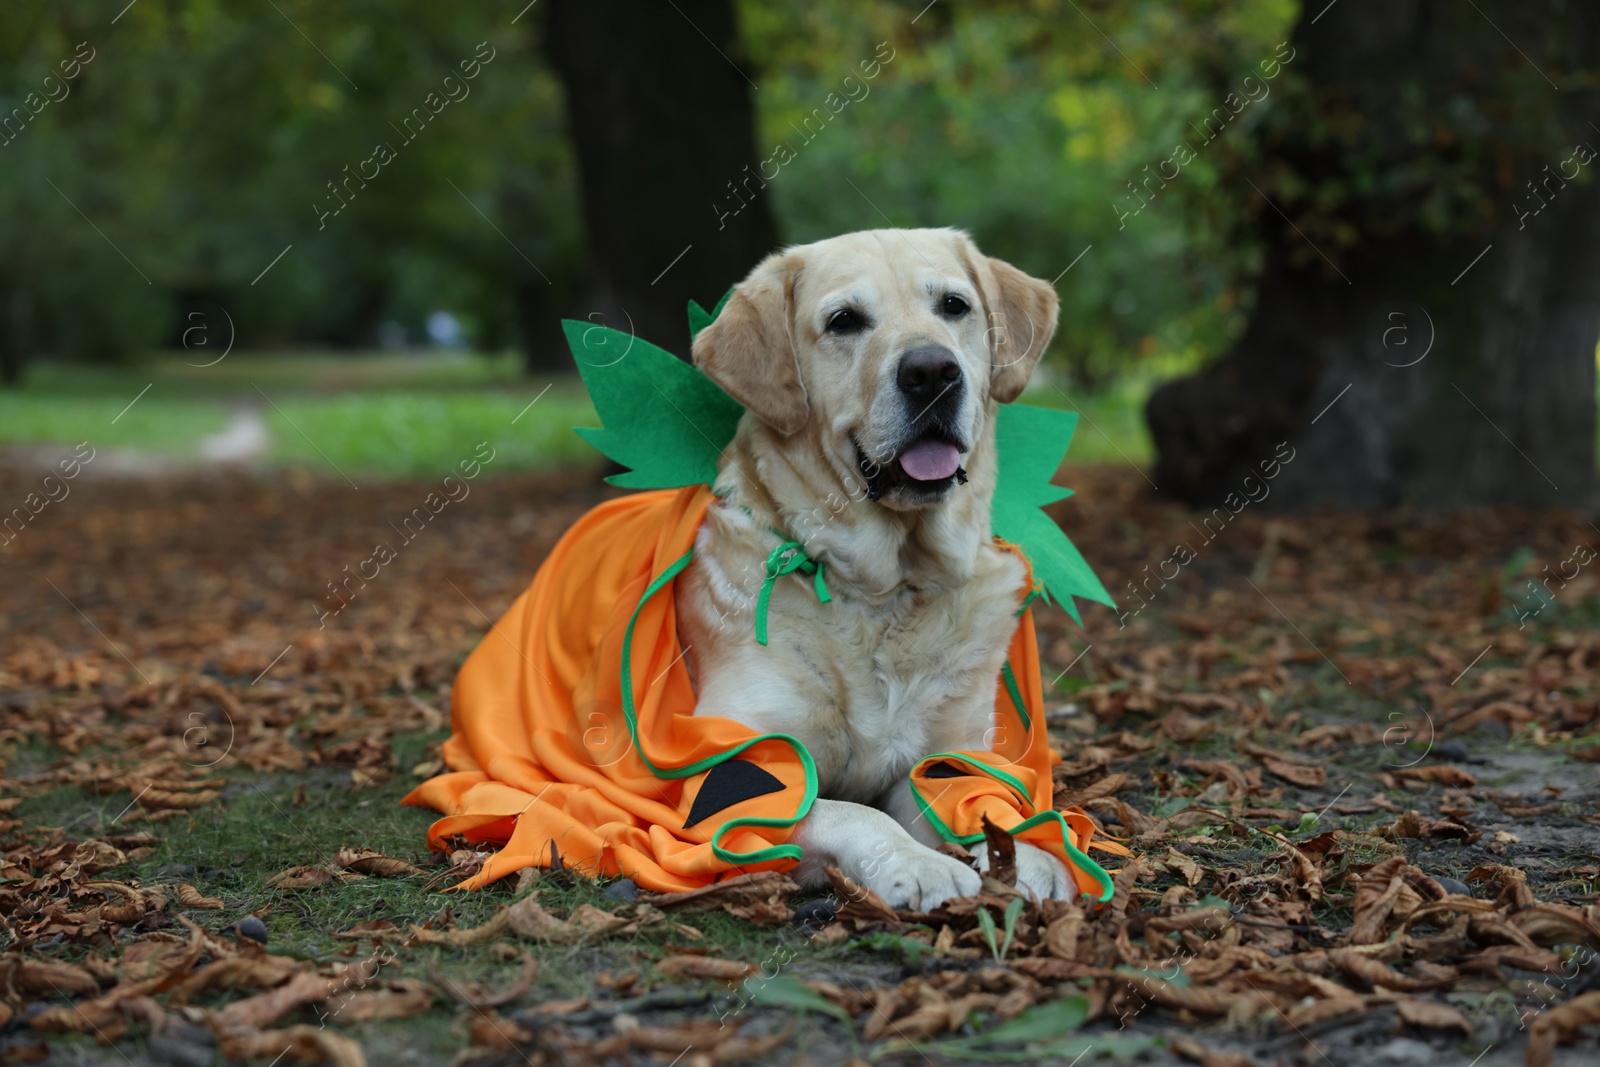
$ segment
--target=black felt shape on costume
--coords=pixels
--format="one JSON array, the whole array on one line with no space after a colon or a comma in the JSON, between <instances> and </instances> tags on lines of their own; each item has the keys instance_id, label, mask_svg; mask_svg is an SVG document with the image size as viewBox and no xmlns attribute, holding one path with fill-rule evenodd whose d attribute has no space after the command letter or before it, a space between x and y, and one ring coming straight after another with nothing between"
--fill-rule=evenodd
<instances>
[{"instance_id":1,"label":"black felt shape on costume","mask_svg":"<svg viewBox=\"0 0 1600 1067\"><path fill-rule=\"evenodd\" d=\"M779 779L754 763L738 759L728 759L714 767L706 774L683 828L688 829L705 819L735 804L757 797L782 791L785 787Z\"/></svg>"},{"instance_id":2,"label":"black felt shape on costume","mask_svg":"<svg viewBox=\"0 0 1600 1067\"><path fill-rule=\"evenodd\" d=\"M931 779L938 778L951 778L968 776L970 772L961 769L946 761L942 761L931 766L923 772L922 777Z\"/></svg>"}]
</instances>

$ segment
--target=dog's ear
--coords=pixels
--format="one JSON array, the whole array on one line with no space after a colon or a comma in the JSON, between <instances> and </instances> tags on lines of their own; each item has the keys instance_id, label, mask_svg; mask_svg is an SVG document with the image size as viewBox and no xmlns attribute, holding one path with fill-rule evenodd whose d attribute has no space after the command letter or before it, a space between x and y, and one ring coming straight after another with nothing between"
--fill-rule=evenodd
<instances>
[{"instance_id":1,"label":"dog's ear","mask_svg":"<svg viewBox=\"0 0 1600 1067\"><path fill-rule=\"evenodd\" d=\"M986 335L989 342L991 365L990 394L1001 403L1011 403L1021 394L1056 329L1059 309L1058 297L1050 284L1027 274L1006 262L983 255L968 243L968 263L986 306L989 325Z\"/></svg>"},{"instance_id":2,"label":"dog's ear","mask_svg":"<svg viewBox=\"0 0 1600 1067\"><path fill-rule=\"evenodd\" d=\"M793 295L800 264L792 254L770 257L739 285L714 322L699 332L692 347L692 362L738 402L784 434L794 434L806 424L809 416L809 402L800 376L792 336Z\"/></svg>"}]
</instances>

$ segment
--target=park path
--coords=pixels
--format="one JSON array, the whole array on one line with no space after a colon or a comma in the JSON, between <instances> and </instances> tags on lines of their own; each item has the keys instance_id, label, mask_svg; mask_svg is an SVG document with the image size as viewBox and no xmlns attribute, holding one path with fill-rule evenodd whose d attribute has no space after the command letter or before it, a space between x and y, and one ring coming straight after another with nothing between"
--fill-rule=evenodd
<instances>
[{"instance_id":1,"label":"park path","mask_svg":"<svg viewBox=\"0 0 1600 1067\"><path fill-rule=\"evenodd\" d=\"M258 406L238 406L232 410L228 424L220 432L199 438L198 449L201 457L209 462L222 464L247 462L261 457L272 447L273 439Z\"/></svg>"}]
</instances>

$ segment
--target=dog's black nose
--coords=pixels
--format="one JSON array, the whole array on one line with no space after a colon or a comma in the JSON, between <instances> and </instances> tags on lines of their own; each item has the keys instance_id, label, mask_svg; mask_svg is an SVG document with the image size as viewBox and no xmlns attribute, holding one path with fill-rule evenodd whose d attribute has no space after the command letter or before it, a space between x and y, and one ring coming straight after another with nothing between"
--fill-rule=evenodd
<instances>
[{"instance_id":1,"label":"dog's black nose","mask_svg":"<svg viewBox=\"0 0 1600 1067\"><path fill-rule=\"evenodd\" d=\"M897 374L898 386L905 395L914 400L930 403L943 395L952 394L959 388L962 378L961 366L947 348L935 346L911 350L902 357Z\"/></svg>"}]
</instances>

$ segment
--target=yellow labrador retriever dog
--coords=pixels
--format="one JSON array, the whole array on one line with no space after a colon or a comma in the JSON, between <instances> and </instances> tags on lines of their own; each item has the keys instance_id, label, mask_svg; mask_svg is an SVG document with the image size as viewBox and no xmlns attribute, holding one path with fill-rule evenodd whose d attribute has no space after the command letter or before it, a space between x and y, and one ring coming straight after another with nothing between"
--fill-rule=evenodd
<instances>
[{"instance_id":1,"label":"yellow labrador retriever dog","mask_svg":"<svg viewBox=\"0 0 1600 1067\"><path fill-rule=\"evenodd\" d=\"M836 866L895 906L925 909L980 890L980 874L935 849L942 839L918 810L905 776L925 753L983 749L995 720L996 679L1014 630L1024 564L991 541L990 513L996 473L995 407L1019 396L1055 328L1059 303L1051 286L980 252L964 233L949 229L863 231L780 251L757 266L693 345L693 362L748 409L722 459L716 488L722 500L710 509L677 595L679 625L702 713L730 717L760 732L788 733L803 742L816 762L820 797L790 839L804 849L798 876L809 887L825 882L824 865ZM832 602L820 603L809 581L778 581L771 594L769 643L762 647L750 625L774 529L804 542L806 555L824 562ZM1034 845L1017 842L1018 888L1040 898L1071 899L1075 883L1059 861Z\"/></svg>"}]
</instances>

